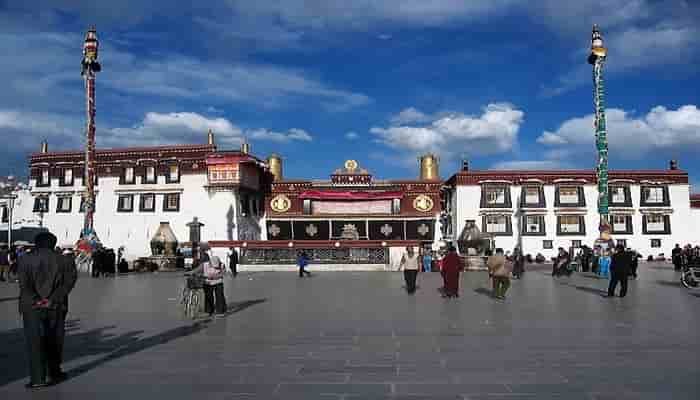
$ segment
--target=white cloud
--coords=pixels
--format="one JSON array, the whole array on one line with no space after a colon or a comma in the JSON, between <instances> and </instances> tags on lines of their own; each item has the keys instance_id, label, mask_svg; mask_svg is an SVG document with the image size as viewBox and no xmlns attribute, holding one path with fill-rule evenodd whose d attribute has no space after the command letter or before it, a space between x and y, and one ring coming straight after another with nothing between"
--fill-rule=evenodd
<instances>
[{"instance_id":1,"label":"white cloud","mask_svg":"<svg viewBox=\"0 0 700 400\"><path fill-rule=\"evenodd\" d=\"M163 113L149 112L140 123L132 127L126 128L119 127L109 129L102 135L98 136L98 146L117 147L122 147L126 145L137 145L146 146L162 144L206 143L206 134L210 129L214 133L217 144L224 145L235 145L240 143L243 137L242 130L225 118L208 118L199 114L190 112Z\"/></svg>"},{"instance_id":2,"label":"white cloud","mask_svg":"<svg viewBox=\"0 0 700 400\"><path fill-rule=\"evenodd\" d=\"M50 146L57 145L59 149L64 149L68 146L74 146L82 141L84 128L79 120L70 118L60 114L0 109L0 128L3 138L10 139L5 141L5 148L16 151L38 151L42 140L47 139Z\"/></svg>"},{"instance_id":3,"label":"white cloud","mask_svg":"<svg viewBox=\"0 0 700 400\"><path fill-rule=\"evenodd\" d=\"M504 161L498 162L491 166L491 169L502 170L554 170L568 168L568 164L563 163L557 160L543 160L539 161L531 160L515 160L511 161Z\"/></svg>"},{"instance_id":4,"label":"white cloud","mask_svg":"<svg viewBox=\"0 0 700 400\"><path fill-rule=\"evenodd\" d=\"M414 123L422 123L430 121L432 117L424 113L413 107L408 107L403 110L390 118L391 123L395 125L409 124Z\"/></svg>"},{"instance_id":5,"label":"white cloud","mask_svg":"<svg viewBox=\"0 0 700 400\"><path fill-rule=\"evenodd\" d=\"M692 152L700 143L700 110L694 105L686 105L674 110L670 110L662 106L656 106L645 115L636 117L631 113L624 110L613 108L606 111L607 131L611 157L626 159L640 159L654 151L685 151ZM552 158L565 158L574 154L578 156L595 151L594 115L590 114L583 117L569 119L561 124L555 132L545 131L536 141L550 148L548 156Z\"/></svg>"},{"instance_id":6,"label":"white cloud","mask_svg":"<svg viewBox=\"0 0 700 400\"><path fill-rule=\"evenodd\" d=\"M309 142L313 140L312 136L304 130L295 128L291 128L286 132L278 132L265 129L256 129L247 131L245 135L253 139L266 140L277 142L284 143L296 140Z\"/></svg>"},{"instance_id":7,"label":"white cloud","mask_svg":"<svg viewBox=\"0 0 700 400\"><path fill-rule=\"evenodd\" d=\"M359 136L356 132L352 131L345 133L345 138L349 140L355 140L360 137Z\"/></svg>"},{"instance_id":8,"label":"white cloud","mask_svg":"<svg viewBox=\"0 0 700 400\"><path fill-rule=\"evenodd\" d=\"M448 158L464 154L483 155L500 153L510 151L516 143L519 129L523 121L524 113L508 103L494 103L486 106L480 116L473 116L455 113L438 117L428 124L412 126L391 126L387 128L375 127L371 128L370 132L376 135L380 142L392 148L410 153L414 155L426 152L433 152Z\"/></svg>"}]
</instances>

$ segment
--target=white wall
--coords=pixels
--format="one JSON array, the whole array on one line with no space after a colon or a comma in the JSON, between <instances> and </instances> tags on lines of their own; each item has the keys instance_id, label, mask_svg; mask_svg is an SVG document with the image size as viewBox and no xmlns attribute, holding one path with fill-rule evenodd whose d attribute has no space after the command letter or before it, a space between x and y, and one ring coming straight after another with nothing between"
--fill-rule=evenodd
<instances>
[{"instance_id":1,"label":"white wall","mask_svg":"<svg viewBox=\"0 0 700 400\"><path fill-rule=\"evenodd\" d=\"M100 177L96 188L97 194L96 198L95 229L104 246L116 249L120 246L125 246L125 256L129 259L150 255L150 242L161 222L168 222L179 242L189 241L189 229L186 225L196 216L203 225L201 232L202 241L236 239L236 221L231 219L237 215L238 197L235 191L206 191L207 177L205 173L182 175L179 183L166 184L164 176L158 176L158 184L119 185L119 177ZM79 212L80 194L84 189L78 179L73 187L58 187L58 180L54 179L50 188L35 188L36 192L51 192L49 203L49 212L44 214L43 225L57 236L59 244L73 244L79 238L85 215ZM77 191L73 196L72 212L68 213L56 213L57 199L56 192ZM164 193L180 192L180 211L163 212ZM118 193L134 193L134 210L130 212L117 212ZM143 212L139 210L139 193L156 193L155 212ZM23 202L19 213L16 207L15 220L21 215L25 218L32 217L38 220L38 214L32 213L33 201L32 196Z\"/></svg>"},{"instance_id":2,"label":"white wall","mask_svg":"<svg viewBox=\"0 0 700 400\"><path fill-rule=\"evenodd\" d=\"M664 253L668 256L675 243L698 243L700 239L700 209L691 210L689 200L689 184L669 184L670 207L661 207L670 211L671 235L643 234L642 223L642 215L640 211L640 185L634 183L630 189L634 213L632 217L633 225L633 235L614 234L613 239L622 238L627 240L628 247L634 248L645 256ZM523 252L534 255L541 253L546 257L554 257L558 247L570 248L573 240L581 240L582 244L592 246L598 235L599 216L597 212L597 185L584 185L584 193L586 204L586 213L585 217L586 229L585 235L557 236L557 216L554 205L555 185L544 185L544 191L546 202L545 227L546 236L522 236ZM456 203L453 209L453 223L455 227L455 238L459 237L467 220L474 220L483 233L482 218L480 214L481 185L459 185L454 190ZM516 215L521 193L521 185L511 185L512 216L513 236L495 236L496 247L502 247L505 251L512 250L516 246L519 234L518 230L519 224ZM651 248L651 239L660 239L662 248ZM553 249L543 249L543 240L552 240Z\"/></svg>"}]
</instances>

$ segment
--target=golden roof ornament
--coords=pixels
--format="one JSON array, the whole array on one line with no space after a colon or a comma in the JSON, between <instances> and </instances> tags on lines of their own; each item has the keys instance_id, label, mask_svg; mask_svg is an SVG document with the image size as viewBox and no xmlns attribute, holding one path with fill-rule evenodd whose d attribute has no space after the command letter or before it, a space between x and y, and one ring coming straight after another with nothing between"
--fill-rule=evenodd
<instances>
[{"instance_id":1,"label":"golden roof ornament","mask_svg":"<svg viewBox=\"0 0 700 400\"><path fill-rule=\"evenodd\" d=\"M598 27L595 23L593 26L591 41L591 51L589 55L588 60L589 64L594 64L596 60L600 58L605 59L607 54L607 50L604 46L603 38Z\"/></svg>"},{"instance_id":2,"label":"golden roof ornament","mask_svg":"<svg viewBox=\"0 0 700 400\"><path fill-rule=\"evenodd\" d=\"M344 168L345 166L346 171L352 173L356 171L359 165L357 161L352 159L348 159L350 160L345 161Z\"/></svg>"}]
</instances>

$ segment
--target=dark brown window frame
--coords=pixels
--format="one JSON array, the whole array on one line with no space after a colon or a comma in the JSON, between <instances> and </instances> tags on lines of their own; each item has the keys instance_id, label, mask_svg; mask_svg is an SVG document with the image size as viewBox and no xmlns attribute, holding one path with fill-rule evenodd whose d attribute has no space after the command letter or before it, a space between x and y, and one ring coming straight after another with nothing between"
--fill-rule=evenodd
<instances>
[{"instance_id":1,"label":"dark brown window frame","mask_svg":"<svg viewBox=\"0 0 700 400\"><path fill-rule=\"evenodd\" d=\"M166 183L167 184L180 183L181 181L181 177L182 173L181 166L179 163L166 163L165 179ZM171 177L170 168L173 166L177 166L178 170L176 171L178 172L177 179L171 179Z\"/></svg>"},{"instance_id":2,"label":"dark brown window frame","mask_svg":"<svg viewBox=\"0 0 700 400\"><path fill-rule=\"evenodd\" d=\"M142 184L157 184L158 180L158 170L157 166L153 165L144 165L143 168L143 172L141 176L142 180ZM153 168L153 180L148 180L148 168Z\"/></svg>"},{"instance_id":3,"label":"dark brown window frame","mask_svg":"<svg viewBox=\"0 0 700 400\"><path fill-rule=\"evenodd\" d=\"M640 207L670 207L670 201L669 190L668 185L642 185L640 188ZM645 201L644 190L649 188L662 188L662 193L663 199L661 203L650 203Z\"/></svg>"},{"instance_id":4,"label":"dark brown window frame","mask_svg":"<svg viewBox=\"0 0 700 400\"><path fill-rule=\"evenodd\" d=\"M181 194L179 193L165 193L163 197L163 211L166 212L179 212L181 207ZM177 200L177 207L175 208L169 208L168 205L168 197L170 196L176 196Z\"/></svg>"},{"instance_id":5,"label":"dark brown window frame","mask_svg":"<svg viewBox=\"0 0 700 400\"><path fill-rule=\"evenodd\" d=\"M510 184L482 184L481 187L481 195L480 208L512 208ZM487 201L486 196L488 189L498 189L500 188L504 188L504 203L489 204Z\"/></svg>"},{"instance_id":6,"label":"dark brown window frame","mask_svg":"<svg viewBox=\"0 0 700 400\"><path fill-rule=\"evenodd\" d=\"M632 215L617 214L617 215L614 214L610 216L610 221L611 233L614 234L633 234L633 228ZM612 220L613 216L623 216L625 217L625 221L626 229L623 231L618 231L614 229L614 224Z\"/></svg>"},{"instance_id":7,"label":"dark brown window frame","mask_svg":"<svg viewBox=\"0 0 700 400\"><path fill-rule=\"evenodd\" d=\"M132 194L120 194L119 196L118 194L117 205L117 212L133 212L134 210L134 195ZM131 199L131 203L130 201L131 207L129 208L123 208L121 199L126 197L130 197Z\"/></svg>"},{"instance_id":8,"label":"dark brown window frame","mask_svg":"<svg viewBox=\"0 0 700 400\"><path fill-rule=\"evenodd\" d=\"M122 168L121 169L120 177L119 180L119 184L122 185L135 185L136 183L136 177L137 175L135 166L131 165L129 165ZM127 182L126 177L126 172L128 168L132 168L132 180Z\"/></svg>"},{"instance_id":9,"label":"dark brown window frame","mask_svg":"<svg viewBox=\"0 0 700 400\"><path fill-rule=\"evenodd\" d=\"M41 168L39 169L39 173L37 177L35 182L37 187L50 187L51 185L51 173L50 168L46 167L45 168ZM48 179L46 183L43 182L43 173L44 171L48 171Z\"/></svg>"},{"instance_id":10,"label":"dark brown window frame","mask_svg":"<svg viewBox=\"0 0 700 400\"><path fill-rule=\"evenodd\" d=\"M491 214L487 215L482 215L482 223L483 231L490 234L494 236L513 236L512 221L512 216L509 214ZM488 231L487 226L488 228L487 221L487 217L491 217L494 216L506 217L506 232L492 232Z\"/></svg>"},{"instance_id":11,"label":"dark brown window frame","mask_svg":"<svg viewBox=\"0 0 700 400\"><path fill-rule=\"evenodd\" d=\"M139 197L139 211L142 212L155 212L156 206L156 197L154 193L142 193ZM146 208L145 205L145 198L150 196L153 200L151 208Z\"/></svg>"},{"instance_id":12,"label":"dark brown window frame","mask_svg":"<svg viewBox=\"0 0 700 400\"><path fill-rule=\"evenodd\" d=\"M56 213L71 213L72 211L72 196L58 196L57 198L56 209ZM67 210L62 209L61 206L63 201L68 201L68 206Z\"/></svg>"},{"instance_id":13,"label":"dark brown window frame","mask_svg":"<svg viewBox=\"0 0 700 400\"><path fill-rule=\"evenodd\" d=\"M629 185L611 184L608 191L608 200L609 206L614 207L633 207L632 201L631 190ZM613 197L612 188L614 187L623 187L625 199L622 203L618 202L617 203L613 201Z\"/></svg>"},{"instance_id":14,"label":"dark brown window frame","mask_svg":"<svg viewBox=\"0 0 700 400\"><path fill-rule=\"evenodd\" d=\"M49 196L41 195L40 196L36 196L34 199L33 212L36 213L42 212L46 214L49 210L50 205L50 201ZM43 207L41 207L42 201L41 203L42 198L44 200L43 205L44 203Z\"/></svg>"},{"instance_id":15,"label":"dark brown window frame","mask_svg":"<svg viewBox=\"0 0 700 400\"><path fill-rule=\"evenodd\" d=\"M557 236L586 236L586 231L585 216L583 215L571 214L569 215L565 214L556 216ZM577 232L563 232L561 229L561 225L560 218L566 216L575 216L579 218L579 224L580 230Z\"/></svg>"},{"instance_id":16,"label":"dark brown window frame","mask_svg":"<svg viewBox=\"0 0 700 400\"><path fill-rule=\"evenodd\" d=\"M75 171L71 168L63 168L65 169L61 169L61 175L59 179L59 186L67 187L68 186L73 186L75 181ZM72 171L71 174L71 180L70 182L66 182L65 177L65 172L69 170Z\"/></svg>"},{"instance_id":17,"label":"dark brown window frame","mask_svg":"<svg viewBox=\"0 0 700 400\"><path fill-rule=\"evenodd\" d=\"M649 231L647 227L647 218L649 214L644 214L642 217L642 233L645 235L671 235L670 215L666 214L662 214L664 221L664 231Z\"/></svg>"},{"instance_id":18,"label":"dark brown window frame","mask_svg":"<svg viewBox=\"0 0 700 400\"><path fill-rule=\"evenodd\" d=\"M546 200L543 185L526 184L522 186L521 190L520 207L523 208L546 208ZM526 188L538 188L539 198L537 203L526 203Z\"/></svg>"},{"instance_id":19,"label":"dark brown window frame","mask_svg":"<svg viewBox=\"0 0 700 400\"><path fill-rule=\"evenodd\" d=\"M579 184L569 184L563 183L561 184L557 184L555 188L555 207L586 207L585 194L583 185ZM560 200L560 189L563 187L574 187L577 189L578 197L578 201L575 203L562 203Z\"/></svg>"},{"instance_id":20,"label":"dark brown window frame","mask_svg":"<svg viewBox=\"0 0 700 400\"><path fill-rule=\"evenodd\" d=\"M546 236L546 230L545 215L535 214L526 214L521 216L521 234L524 236ZM528 216L533 218L533 216L538 217L538 223L540 228L540 232L528 232L526 228L527 228L527 224L526 224Z\"/></svg>"}]
</instances>

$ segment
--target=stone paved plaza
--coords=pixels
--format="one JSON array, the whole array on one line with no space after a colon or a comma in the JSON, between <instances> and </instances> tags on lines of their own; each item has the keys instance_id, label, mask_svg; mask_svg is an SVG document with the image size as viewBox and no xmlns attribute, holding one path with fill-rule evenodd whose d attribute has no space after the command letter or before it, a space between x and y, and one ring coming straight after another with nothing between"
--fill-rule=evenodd
<instances>
[{"instance_id":1,"label":"stone paved plaza","mask_svg":"<svg viewBox=\"0 0 700 400\"><path fill-rule=\"evenodd\" d=\"M132 275L100 280L81 276L72 295L64 368L70 375L68 382L37 392L27 392L22 385L27 381L23 338L17 311L17 285L0 285L0 399L15 399L370 399L700 399L700 296L679 287L677 274L666 264L641 264L639 280L631 282L628 298L602 298L607 282L583 274L554 280L545 270L529 271L523 281L515 281L505 303L488 296L486 273L474 272L462 275L462 297L452 301L438 297L439 273L420 274L418 292L410 298L402 289L402 276L398 273L368 272L320 273L309 279L298 279L294 273L244 273L225 282L230 311L226 318L193 322L180 318L175 299L182 284L181 274Z\"/></svg>"}]
</instances>

